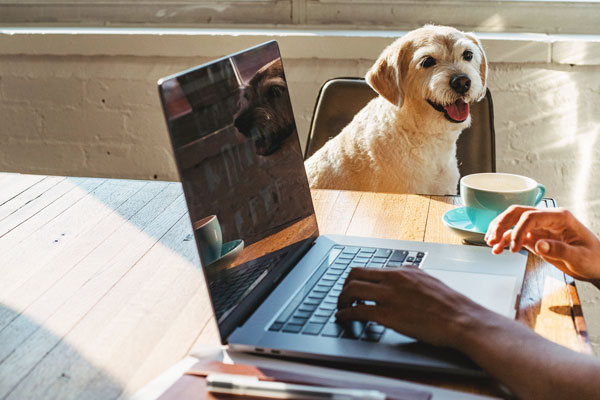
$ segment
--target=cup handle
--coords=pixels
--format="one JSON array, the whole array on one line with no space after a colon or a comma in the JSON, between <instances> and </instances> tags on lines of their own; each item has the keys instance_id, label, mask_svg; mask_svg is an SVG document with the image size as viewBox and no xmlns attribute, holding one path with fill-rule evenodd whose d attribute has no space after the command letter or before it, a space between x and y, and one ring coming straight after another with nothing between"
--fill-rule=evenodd
<instances>
[{"instance_id":1,"label":"cup handle","mask_svg":"<svg viewBox=\"0 0 600 400\"><path fill-rule=\"evenodd\" d=\"M540 203L544 196L546 191L546 189L544 185L538 183L537 188L538 186L538 194L536 198L535 203L534 205L536 206Z\"/></svg>"}]
</instances>

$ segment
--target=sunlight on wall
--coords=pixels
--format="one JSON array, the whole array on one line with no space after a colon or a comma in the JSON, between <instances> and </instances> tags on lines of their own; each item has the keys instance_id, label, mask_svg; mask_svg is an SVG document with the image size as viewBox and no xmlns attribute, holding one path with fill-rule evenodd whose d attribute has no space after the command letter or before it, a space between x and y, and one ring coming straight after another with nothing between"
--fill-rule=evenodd
<instances>
[{"instance_id":1,"label":"sunlight on wall","mask_svg":"<svg viewBox=\"0 0 600 400\"><path fill-rule=\"evenodd\" d=\"M589 195L588 190L590 183L590 178L592 167L593 152L597 139L598 131L585 134L578 135L579 164L577 170L577 176L574 185L574 189L572 195L572 202L574 206L574 211L579 218L581 218L584 223L589 224L588 207L588 199Z\"/></svg>"},{"instance_id":2,"label":"sunlight on wall","mask_svg":"<svg viewBox=\"0 0 600 400\"><path fill-rule=\"evenodd\" d=\"M548 74L538 78L538 83L544 85L546 90L539 90L533 99L539 112L532 113L526 121L534 125L541 121L550 128L540 132L542 134L525 147L528 158L542 162L554 161L554 171L546 170L540 165L536 168L534 163L531 167L539 169L540 178L548 187L550 196L559 198L559 205L571 209L585 224L590 223L588 199L596 194L589 192L589 183L592 178L593 156L598 132L589 130L590 125L585 116L587 104L582 100L581 80L574 76L572 72L567 69L552 71ZM534 78L535 74L529 74L529 79Z\"/></svg>"},{"instance_id":3,"label":"sunlight on wall","mask_svg":"<svg viewBox=\"0 0 600 400\"><path fill-rule=\"evenodd\" d=\"M505 26L506 24L503 18L498 14L496 14L482 21L478 26L477 30L484 31L497 31L501 32L505 30Z\"/></svg>"},{"instance_id":4,"label":"sunlight on wall","mask_svg":"<svg viewBox=\"0 0 600 400\"><path fill-rule=\"evenodd\" d=\"M579 125L580 124L578 111L580 106L579 101L579 91L576 82L573 82L568 72L561 72L558 81L558 89L546 94L557 99L553 103L551 98L549 104L555 104L560 111L561 117L556 132L564 136L568 147L574 147L577 151L578 155L574 158L576 167L572 173L574 176L572 188L569 188L571 209L582 221L587 222L587 210L585 206L585 200L588 194L587 183L590 173L590 162L592 146L590 146L578 135Z\"/></svg>"},{"instance_id":5,"label":"sunlight on wall","mask_svg":"<svg viewBox=\"0 0 600 400\"><path fill-rule=\"evenodd\" d=\"M574 76L569 70L559 72L556 81L556 90L545 92L546 100L555 113L561 114L554 128L554 133L564 138L555 142L557 151L565 152L571 150L573 155L571 167L564 171L565 175L564 180L568 186L561 188L563 195L568 195L568 204L561 204L569 207L583 223L598 229L597 222L593 220L590 201L596 197L597 193L592 190L591 184L594 179L594 156L600 128L591 115L590 104L586 100L584 82Z\"/></svg>"}]
</instances>

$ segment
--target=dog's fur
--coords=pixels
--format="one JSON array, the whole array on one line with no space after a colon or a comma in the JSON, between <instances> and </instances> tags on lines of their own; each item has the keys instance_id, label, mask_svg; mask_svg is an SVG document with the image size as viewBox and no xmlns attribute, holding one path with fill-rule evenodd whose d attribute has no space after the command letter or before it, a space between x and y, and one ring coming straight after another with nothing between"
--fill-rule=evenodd
<instances>
[{"instance_id":1,"label":"dog's fur","mask_svg":"<svg viewBox=\"0 0 600 400\"><path fill-rule=\"evenodd\" d=\"M470 125L470 115L463 121L452 121L448 111L442 107L452 105L460 99L469 104L484 97L486 92L487 60L479 40L472 33L464 33L450 27L428 25L410 32L387 47L366 75L367 82L380 95L367 104L337 136L329 141L306 161L305 165L311 187L400 193L455 194L459 177L456 155L456 142L462 130ZM465 92L466 84L456 91L450 86L454 76L464 84L470 78L470 86ZM463 103L460 115L462 119L468 110ZM449 112L456 117L456 107ZM435 61L433 66L427 57L432 57ZM467 52L472 52L472 59L468 60L469 56Z\"/></svg>"},{"instance_id":2,"label":"dog's fur","mask_svg":"<svg viewBox=\"0 0 600 400\"><path fill-rule=\"evenodd\" d=\"M286 138L290 136L296 128L291 105L287 93L287 86L284 78L282 60L278 58L260 69L240 91L240 109L235 118L234 124L238 131L248 137L252 137L258 154L264 156L270 155L278 149Z\"/></svg>"}]
</instances>

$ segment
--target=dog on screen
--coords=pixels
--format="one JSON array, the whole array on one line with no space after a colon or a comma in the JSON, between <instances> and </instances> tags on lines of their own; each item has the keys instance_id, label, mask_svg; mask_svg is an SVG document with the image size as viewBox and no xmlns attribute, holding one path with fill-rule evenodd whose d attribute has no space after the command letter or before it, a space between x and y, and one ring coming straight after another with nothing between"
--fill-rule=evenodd
<instances>
[{"instance_id":1,"label":"dog on screen","mask_svg":"<svg viewBox=\"0 0 600 400\"><path fill-rule=\"evenodd\" d=\"M427 25L404 35L385 49L366 75L366 81L379 95L367 104L339 134L329 141L305 162L310 187L402 193L439 194L455 194L459 177L456 155L456 142L461 132L470 125L469 104L482 99L486 95L487 59L480 42L472 33L464 33L450 27Z\"/></svg>"},{"instance_id":2,"label":"dog on screen","mask_svg":"<svg viewBox=\"0 0 600 400\"><path fill-rule=\"evenodd\" d=\"M292 109L287 92L287 86L284 78L282 60L278 58L258 70L245 86L241 87L240 102L240 109L235 118L234 125L240 133L253 139L257 154L267 156L279 149L286 138L290 136L296 129Z\"/></svg>"}]
</instances>

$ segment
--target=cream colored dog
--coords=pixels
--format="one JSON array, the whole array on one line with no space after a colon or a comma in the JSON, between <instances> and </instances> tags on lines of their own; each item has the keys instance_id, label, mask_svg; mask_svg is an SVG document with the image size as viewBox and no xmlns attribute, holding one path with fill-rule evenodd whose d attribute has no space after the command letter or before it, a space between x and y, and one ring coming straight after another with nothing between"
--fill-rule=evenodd
<instances>
[{"instance_id":1,"label":"cream colored dog","mask_svg":"<svg viewBox=\"0 0 600 400\"><path fill-rule=\"evenodd\" d=\"M434 194L455 194L459 177L456 155L456 142L462 130L470 125L469 104L484 97L486 92L487 60L479 40L472 33L464 33L450 27L428 25L410 32L387 47L367 73L366 81L380 95L369 102L337 136L329 141L305 162L310 187L384 192Z\"/></svg>"}]
</instances>

